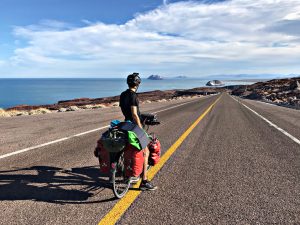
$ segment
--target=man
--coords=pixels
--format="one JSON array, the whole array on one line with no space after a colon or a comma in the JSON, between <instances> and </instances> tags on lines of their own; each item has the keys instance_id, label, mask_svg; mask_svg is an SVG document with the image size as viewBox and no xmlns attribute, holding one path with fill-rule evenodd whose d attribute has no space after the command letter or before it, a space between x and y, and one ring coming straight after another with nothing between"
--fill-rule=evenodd
<instances>
[{"instance_id":1,"label":"man","mask_svg":"<svg viewBox=\"0 0 300 225\"><path fill-rule=\"evenodd\" d=\"M129 120L130 121L138 126L143 129L140 117L141 116L139 108L139 103L138 98L136 93L139 86L141 82L141 80L139 76L139 73L134 73L127 76L127 83L129 88L125 91L121 93L120 100L120 106L123 114L125 118L125 121ZM144 150L144 155L143 174L142 181L140 187L141 190L155 190L158 188L157 187L150 183L147 179L147 168L148 164L149 150L147 146Z\"/></svg>"}]
</instances>

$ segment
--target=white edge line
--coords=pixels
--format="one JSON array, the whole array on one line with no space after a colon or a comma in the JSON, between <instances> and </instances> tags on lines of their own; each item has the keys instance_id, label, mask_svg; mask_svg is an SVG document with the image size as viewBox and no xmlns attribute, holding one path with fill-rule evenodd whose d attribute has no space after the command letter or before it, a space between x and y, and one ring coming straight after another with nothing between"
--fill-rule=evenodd
<instances>
[{"instance_id":1,"label":"white edge line","mask_svg":"<svg viewBox=\"0 0 300 225\"><path fill-rule=\"evenodd\" d=\"M275 128L288 137L295 142L300 145L300 140L295 137L294 136L290 134L286 131L279 127L278 126L267 119L252 109L244 104L240 101L239 101L233 97L231 96L233 99L241 104L249 110L265 121L271 126Z\"/></svg>"},{"instance_id":2,"label":"white edge line","mask_svg":"<svg viewBox=\"0 0 300 225\"><path fill-rule=\"evenodd\" d=\"M6 158L11 156L15 155L29 151L39 148L43 147L56 143L67 140L72 138L77 137L90 133L104 129L109 127L109 125L108 125L106 126L105 126L91 130L77 134L73 135L63 138L52 141L38 145L19 150L9 153L2 155L0 155L0 159ZM152 113L157 113L169 110L170 109L174 108L190 103L195 102L200 99L196 99L198 100L186 102L175 106L154 112Z\"/></svg>"},{"instance_id":3,"label":"white edge line","mask_svg":"<svg viewBox=\"0 0 300 225\"><path fill-rule=\"evenodd\" d=\"M103 127L102 127L88 131L81 133L70 136L63 138L59 139L49 142L35 146L34 146L20 150L16 151L6 154L0 156L0 159L6 158L11 156L26 152L32 150L42 147L43 147L56 143L70 139L74 137L82 136L82 135L97 131L106 128L110 126L105 126Z\"/></svg>"}]
</instances>

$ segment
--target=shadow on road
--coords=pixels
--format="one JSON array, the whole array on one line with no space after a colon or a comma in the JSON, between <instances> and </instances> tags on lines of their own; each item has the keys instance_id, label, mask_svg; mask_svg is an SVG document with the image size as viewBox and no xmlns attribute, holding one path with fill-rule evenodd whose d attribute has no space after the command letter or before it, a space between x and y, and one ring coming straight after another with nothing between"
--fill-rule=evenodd
<instances>
[{"instance_id":1,"label":"shadow on road","mask_svg":"<svg viewBox=\"0 0 300 225\"><path fill-rule=\"evenodd\" d=\"M18 169L7 171L0 171L0 201L5 200L30 200L64 204L86 204L110 201L114 200L114 198L107 199L99 201L96 200L90 201L88 199L101 193L106 188L110 188L106 181L99 177L104 177L96 166L90 167L73 168L70 170L66 170L61 168L45 166L35 166L28 168Z\"/></svg>"}]
</instances>

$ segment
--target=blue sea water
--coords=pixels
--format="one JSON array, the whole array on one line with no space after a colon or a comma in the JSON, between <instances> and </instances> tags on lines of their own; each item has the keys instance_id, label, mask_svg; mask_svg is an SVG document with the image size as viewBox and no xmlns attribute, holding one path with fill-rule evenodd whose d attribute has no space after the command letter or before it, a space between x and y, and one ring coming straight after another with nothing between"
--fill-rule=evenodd
<instances>
[{"instance_id":1,"label":"blue sea water","mask_svg":"<svg viewBox=\"0 0 300 225\"><path fill-rule=\"evenodd\" d=\"M84 97L91 98L98 98L118 95L127 88L126 81L127 80L119 78L113 79L108 78L90 79L71 79L67 78L65 79L0 79L0 108L7 108L22 104L31 105L54 104L61 100L67 100ZM186 79L177 79L152 80L143 79L138 92L142 92L156 90L182 89L206 86L205 85L208 80L194 79L190 78ZM236 84L240 84L243 82L226 82L225 85Z\"/></svg>"}]
</instances>

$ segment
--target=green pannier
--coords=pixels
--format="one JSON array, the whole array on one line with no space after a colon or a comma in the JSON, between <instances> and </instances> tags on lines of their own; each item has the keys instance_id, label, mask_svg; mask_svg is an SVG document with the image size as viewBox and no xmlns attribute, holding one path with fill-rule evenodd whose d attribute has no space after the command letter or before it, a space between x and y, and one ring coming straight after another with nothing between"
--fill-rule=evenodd
<instances>
[{"instance_id":1,"label":"green pannier","mask_svg":"<svg viewBox=\"0 0 300 225\"><path fill-rule=\"evenodd\" d=\"M101 140L104 147L108 152L118 152L122 151L126 147L128 134L116 128L112 128L102 134Z\"/></svg>"}]
</instances>

